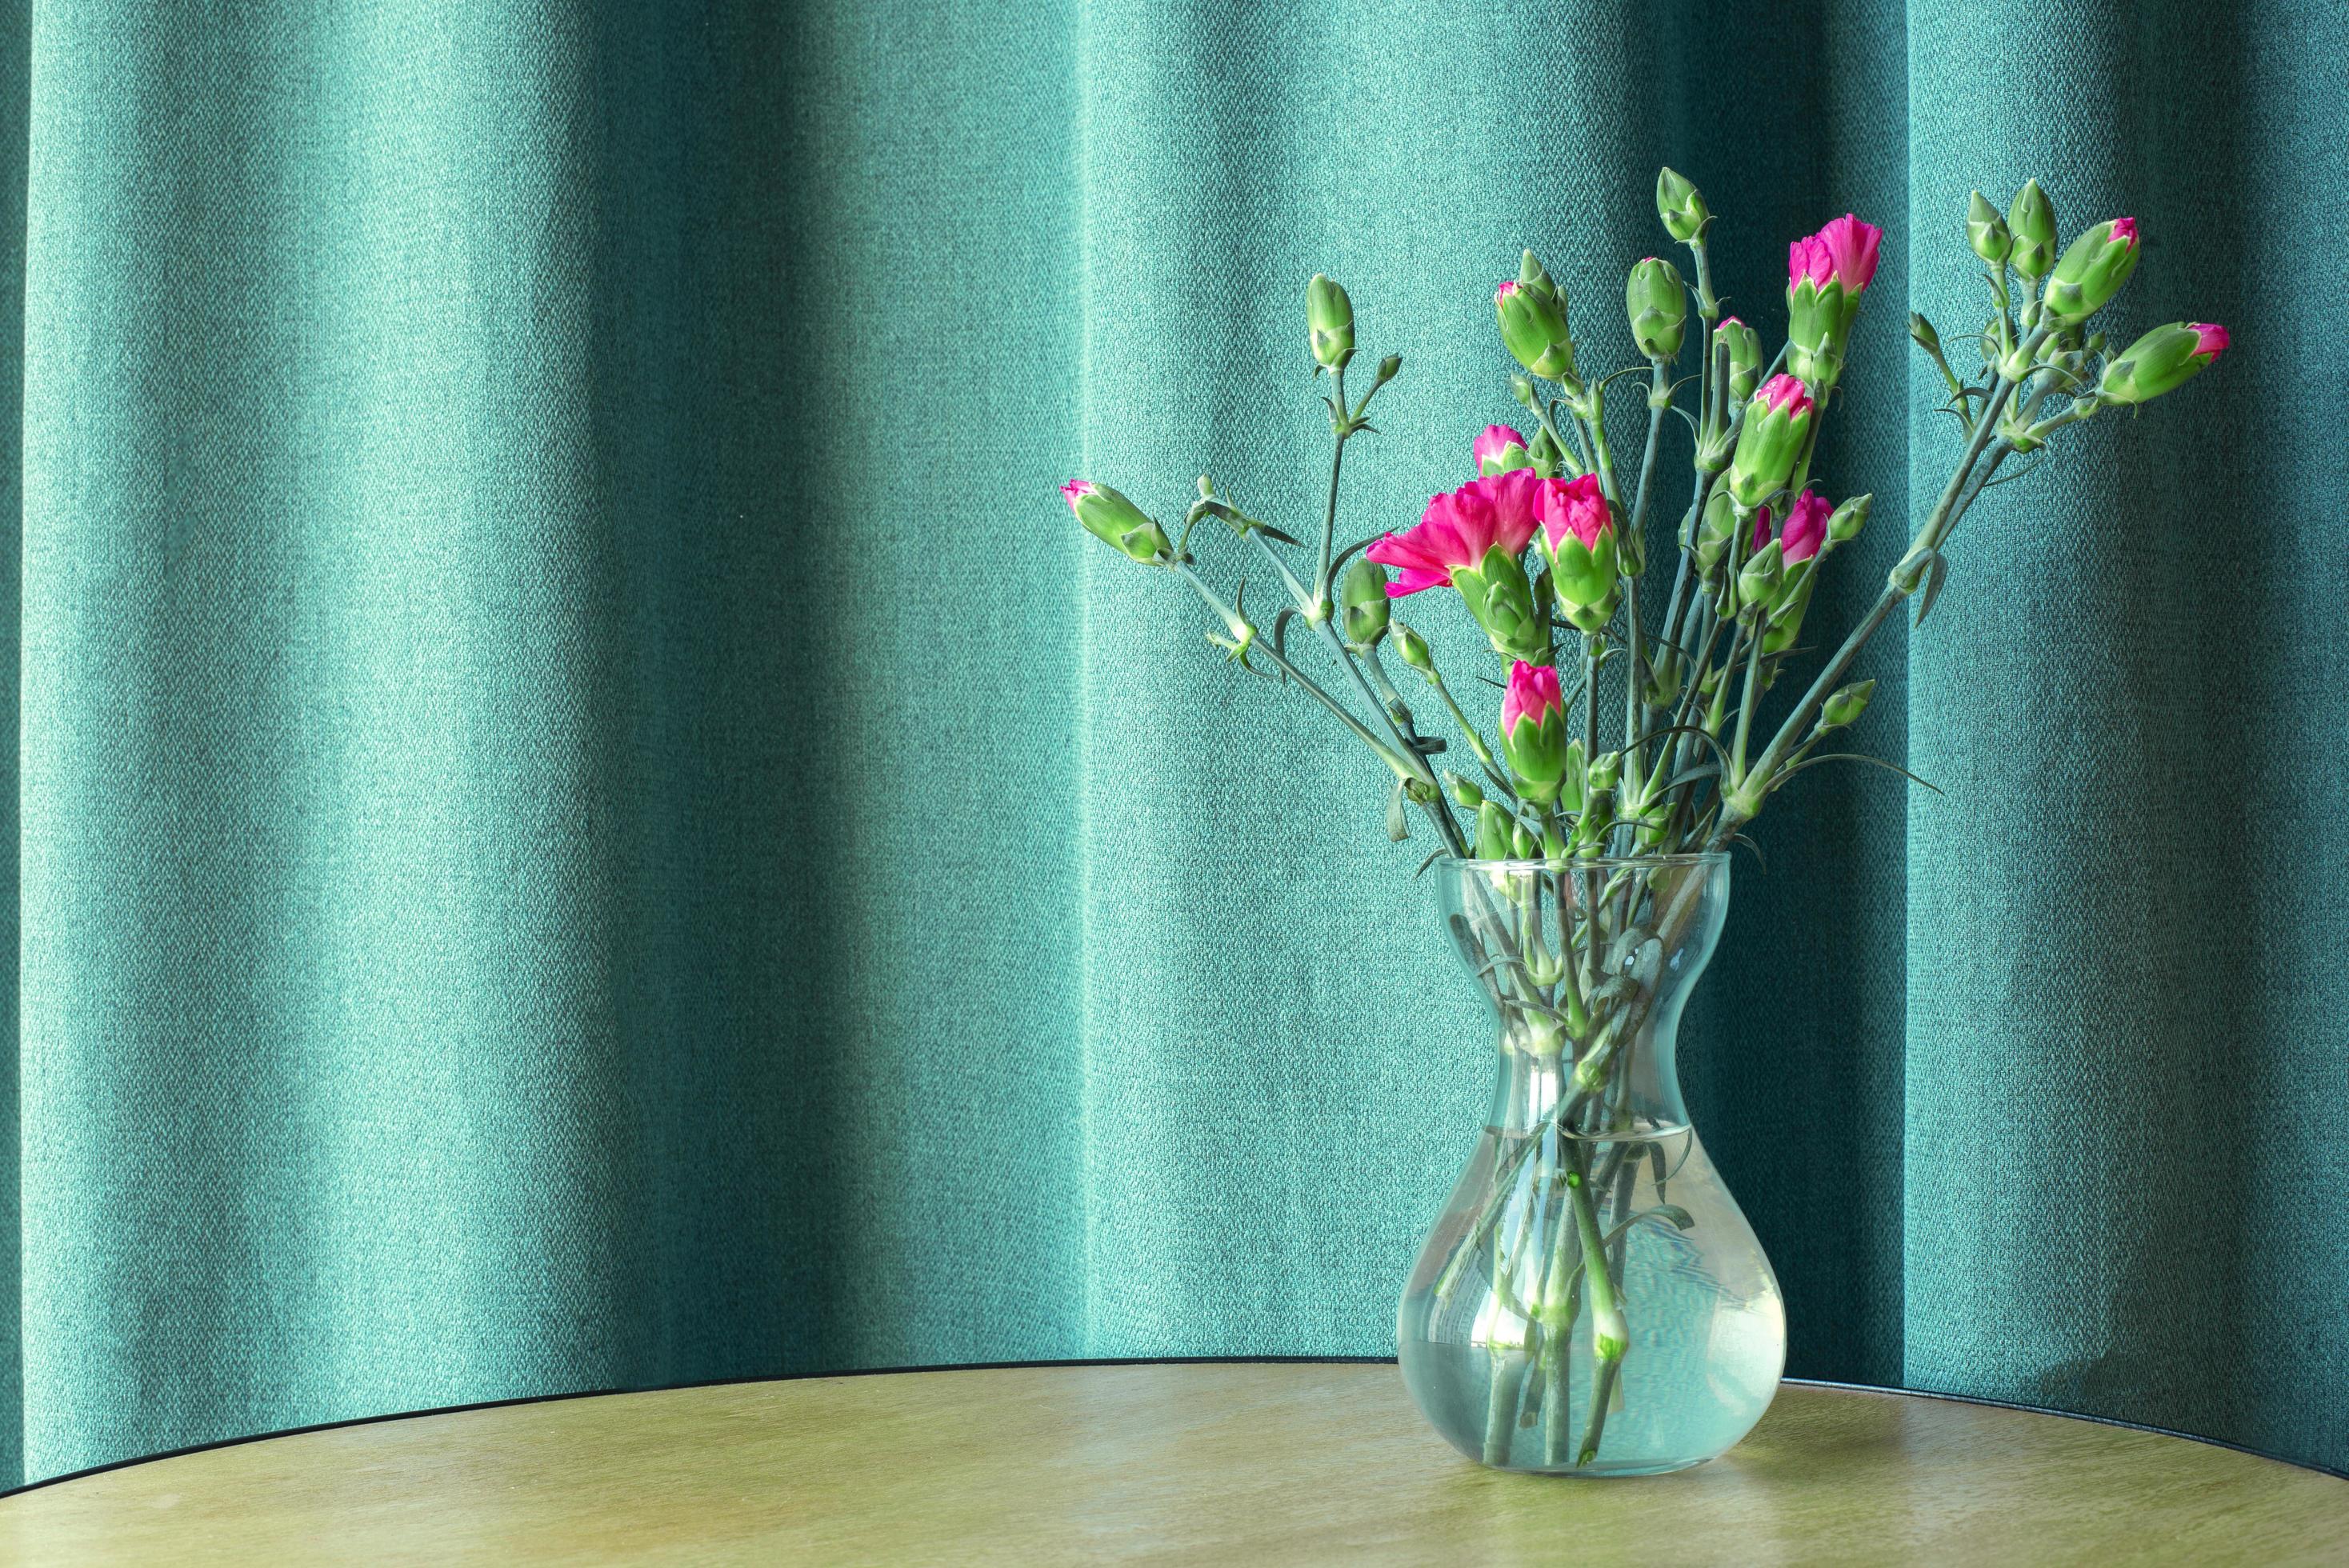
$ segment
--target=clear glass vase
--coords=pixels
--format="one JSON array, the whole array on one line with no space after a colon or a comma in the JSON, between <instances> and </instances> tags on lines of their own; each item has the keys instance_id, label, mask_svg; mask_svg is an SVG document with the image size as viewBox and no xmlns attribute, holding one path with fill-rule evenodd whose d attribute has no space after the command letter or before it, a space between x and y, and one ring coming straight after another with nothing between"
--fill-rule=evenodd
<instances>
[{"instance_id":1,"label":"clear glass vase","mask_svg":"<svg viewBox=\"0 0 2349 1568\"><path fill-rule=\"evenodd\" d=\"M1712 954L1727 912L1729 857L1715 853L1612 860L1439 862L1444 921L1498 1020L1499 1072L1492 1107L1464 1172L1420 1252L1399 1308L1399 1355L1405 1383L1425 1417L1461 1451L1495 1469L1595 1475L1652 1474L1686 1468L1721 1455L1754 1427L1775 1394L1785 1361L1785 1319L1777 1283L1758 1242L1688 1122L1674 1065L1675 1033L1687 997Z\"/></svg>"}]
</instances>

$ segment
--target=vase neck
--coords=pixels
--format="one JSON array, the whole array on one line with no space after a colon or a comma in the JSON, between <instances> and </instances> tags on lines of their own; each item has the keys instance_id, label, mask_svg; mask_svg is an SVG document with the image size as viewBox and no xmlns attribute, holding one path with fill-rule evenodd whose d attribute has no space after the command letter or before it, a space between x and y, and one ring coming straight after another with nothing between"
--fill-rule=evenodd
<instances>
[{"instance_id":1,"label":"vase neck","mask_svg":"<svg viewBox=\"0 0 2349 1568\"><path fill-rule=\"evenodd\" d=\"M1575 1043L1569 1040L1559 1049L1551 1031L1524 1028L1522 1021L1505 1023L1500 1035L1495 1085L1487 1119L1496 1131L1523 1133L1539 1127L1553 1116L1559 1100L1582 1099L1573 1120L1578 1127L1637 1126L1647 1129L1684 1127L1688 1118L1677 1078L1673 1050L1677 1012L1661 1019L1652 1019L1619 1042L1608 1055L1609 1068L1592 1084L1583 1081L1593 1074L1578 1075Z\"/></svg>"}]
</instances>

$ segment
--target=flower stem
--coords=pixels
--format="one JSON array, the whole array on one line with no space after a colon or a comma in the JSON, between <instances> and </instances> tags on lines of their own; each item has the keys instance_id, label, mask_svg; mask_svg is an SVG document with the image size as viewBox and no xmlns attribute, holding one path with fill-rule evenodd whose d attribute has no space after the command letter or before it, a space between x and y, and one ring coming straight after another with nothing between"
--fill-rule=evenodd
<instances>
[{"instance_id":1,"label":"flower stem","mask_svg":"<svg viewBox=\"0 0 2349 1568\"><path fill-rule=\"evenodd\" d=\"M1628 1345L1629 1332L1597 1222L1582 1154L1578 1150L1565 1176L1581 1253L1590 1314L1594 1364L1588 1423L1580 1449L1574 1462L1578 1466L1591 1463L1599 1449L1615 1375Z\"/></svg>"},{"instance_id":2,"label":"flower stem","mask_svg":"<svg viewBox=\"0 0 2349 1568\"><path fill-rule=\"evenodd\" d=\"M1721 817L1707 848L1717 849L1758 811L1775 771L1866 642L1907 593L1897 581L1889 582L1877 602L1825 666L1746 776L1723 794ZM1962 511L1961 500L1976 463L1990 442L2003 407L2018 383L2003 375L1983 408L1966 449L1931 513L1912 542L1911 553L1923 549L1938 550ZM2025 345L2026 353L2034 352L2052 329L2039 326Z\"/></svg>"}]
</instances>

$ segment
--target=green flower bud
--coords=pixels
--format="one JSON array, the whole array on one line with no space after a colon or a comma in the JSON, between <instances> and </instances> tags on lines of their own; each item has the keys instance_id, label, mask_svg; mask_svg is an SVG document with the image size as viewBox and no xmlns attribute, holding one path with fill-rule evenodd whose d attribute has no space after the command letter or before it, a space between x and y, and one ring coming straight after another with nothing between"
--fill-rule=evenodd
<instances>
[{"instance_id":1,"label":"green flower bud","mask_svg":"<svg viewBox=\"0 0 2349 1568\"><path fill-rule=\"evenodd\" d=\"M1734 506L1726 488L1715 488L1710 496L1701 519L1693 543L1695 557L1700 570L1708 574L1716 569L1736 534L1737 527Z\"/></svg>"},{"instance_id":2,"label":"green flower bud","mask_svg":"<svg viewBox=\"0 0 2349 1568\"><path fill-rule=\"evenodd\" d=\"M1858 535L1867 521L1872 503L1872 492L1850 498L1836 509L1827 521L1826 530L1830 543L1847 542Z\"/></svg>"},{"instance_id":3,"label":"green flower bud","mask_svg":"<svg viewBox=\"0 0 2349 1568\"><path fill-rule=\"evenodd\" d=\"M1578 738L1569 741L1561 774L1557 806L1561 811L1577 814L1585 809L1589 790L1588 773L1584 742Z\"/></svg>"},{"instance_id":4,"label":"green flower bud","mask_svg":"<svg viewBox=\"0 0 2349 1568\"><path fill-rule=\"evenodd\" d=\"M1831 279L1823 284L1807 276L1795 283L1788 290L1788 373L1823 394L1838 379L1845 350L1846 295L1840 282Z\"/></svg>"},{"instance_id":5,"label":"green flower bud","mask_svg":"<svg viewBox=\"0 0 2349 1568\"><path fill-rule=\"evenodd\" d=\"M1677 358L1683 340L1687 303L1685 286L1675 267L1669 262L1651 256L1635 264L1627 279L1626 304L1633 337L1643 354L1653 360Z\"/></svg>"},{"instance_id":6,"label":"green flower bud","mask_svg":"<svg viewBox=\"0 0 2349 1568\"><path fill-rule=\"evenodd\" d=\"M1754 329L1732 315L1721 322L1715 332L1715 340L1727 345L1730 366L1729 389L1732 401L1740 402L1752 396L1763 364L1759 335Z\"/></svg>"},{"instance_id":7,"label":"green flower bud","mask_svg":"<svg viewBox=\"0 0 2349 1568\"><path fill-rule=\"evenodd\" d=\"M1471 614L1486 631L1495 651L1506 657L1538 661L1547 657L1547 638L1534 605L1530 583L1519 561L1496 544L1488 549L1478 568L1454 568L1452 573L1453 585L1459 591Z\"/></svg>"},{"instance_id":8,"label":"green flower bud","mask_svg":"<svg viewBox=\"0 0 2349 1568\"><path fill-rule=\"evenodd\" d=\"M1432 651L1424 638L1399 620L1391 624L1392 645L1405 665L1423 673L1433 672Z\"/></svg>"},{"instance_id":9,"label":"green flower bud","mask_svg":"<svg viewBox=\"0 0 2349 1568\"><path fill-rule=\"evenodd\" d=\"M1938 356L1941 351L1940 341L1930 320L1920 313L1912 311L1909 320L1909 334L1918 346L1930 354Z\"/></svg>"},{"instance_id":10,"label":"green flower bud","mask_svg":"<svg viewBox=\"0 0 2349 1568\"><path fill-rule=\"evenodd\" d=\"M1595 792L1613 789L1619 780L1621 760L1619 752L1611 750L1597 757L1590 763L1588 775L1589 789Z\"/></svg>"},{"instance_id":11,"label":"green flower bud","mask_svg":"<svg viewBox=\"0 0 2349 1568\"><path fill-rule=\"evenodd\" d=\"M2013 201L2007 219L2013 240L2012 264L2027 279L2035 280L2046 274L2055 260L2056 224L2051 201L2035 179L2028 181Z\"/></svg>"},{"instance_id":12,"label":"green flower bud","mask_svg":"<svg viewBox=\"0 0 2349 1568\"><path fill-rule=\"evenodd\" d=\"M1308 313L1310 346L1316 362L1324 368L1339 368L1350 361L1354 351L1353 315L1349 297L1343 288L1324 274L1316 273L1308 284Z\"/></svg>"},{"instance_id":13,"label":"green flower bud","mask_svg":"<svg viewBox=\"0 0 2349 1568\"><path fill-rule=\"evenodd\" d=\"M2124 406L2138 405L2177 388L2218 357L2230 345L2227 329L2214 324L2174 323L2151 329L2107 366L2097 393L2105 402Z\"/></svg>"},{"instance_id":14,"label":"green flower bud","mask_svg":"<svg viewBox=\"0 0 2349 1568\"><path fill-rule=\"evenodd\" d=\"M1863 715L1878 684L1873 678L1843 686L1829 696L1822 707L1817 724L1820 732L1848 727Z\"/></svg>"},{"instance_id":15,"label":"green flower bud","mask_svg":"<svg viewBox=\"0 0 2349 1568\"><path fill-rule=\"evenodd\" d=\"M1402 362L1400 355L1391 353L1380 361L1377 370L1376 383L1382 385L1399 375Z\"/></svg>"},{"instance_id":16,"label":"green flower bud","mask_svg":"<svg viewBox=\"0 0 2349 1568\"><path fill-rule=\"evenodd\" d=\"M1514 858L1521 861L1534 859L1539 844L1530 830L1521 824L1514 828L1512 835L1512 847Z\"/></svg>"},{"instance_id":17,"label":"green flower bud","mask_svg":"<svg viewBox=\"0 0 2349 1568\"><path fill-rule=\"evenodd\" d=\"M1453 795L1462 808L1475 811L1485 802L1485 795L1480 786L1457 773L1446 770L1444 777Z\"/></svg>"},{"instance_id":18,"label":"green flower bud","mask_svg":"<svg viewBox=\"0 0 2349 1568\"><path fill-rule=\"evenodd\" d=\"M2075 325L2112 299L2133 272L2138 257L2139 244L2136 221L2127 217L2100 222L2081 234L2065 252L2047 281L2044 298L2047 317L2058 323Z\"/></svg>"},{"instance_id":19,"label":"green flower bud","mask_svg":"<svg viewBox=\"0 0 2349 1568\"><path fill-rule=\"evenodd\" d=\"M1478 809L1475 851L1477 859L1488 861L1506 861L1512 858L1513 838L1513 824L1509 816L1495 802L1486 799Z\"/></svg>"},{"instance_id":20,"label":"green flower bud","mask_svg":"<svg viewBox=\"0 0 2349 1568\"><path fill-rule=\"evenodd\" d=\"M1747 404L1729 478L1730 492L1742 509L1751 511L1785 485L1807 439L1816 409L1806 386L1795 377L1781 374L1764 385Z\"/></svg>"},{"instance_id":21,"label":"green flower bud","mask_svg":"<svg viewBox=\"0 0 2349 1568\"><path fill-rule=\"evenodd\" d=\"M1976 254L1985 263L1994 266L2005 261L2013 251L2013 239L2006 224L1979 190L1971 193L1966 226L1968 241Z\"/></svg>"},{"instance_id":22,"label":"green flower bud","mask_svg":"<svg viewBox=\"0 0 2349 1568\"><path fill-rule=\"evenodd\" d=\"M1702 195L1691 181L1667 166L1660 170L1656 192L1656 203L1659 216L1668 232L1677 241L1687 244L1703 236L1712 218Z\"/></svg>"},{"instance_id":23,"label":"green flower bud","mask_svg":"<svg viewBox=\"0 0 2349 1568\"><path fill-rule=\"evenodd\" d=\"M1338 590L1342 630L1346 643L1358 652L1375 645L1387 633L1391 615L1386 571L1376 563L1357 557L1341 575Z\"/></svg>"},{"instance_id":24,"label":"green flower bud","mask_svg":"<svg viewBox=\"0 0 2349 1568\"><path fill-rule=\"evenodd\" d=\"M1749 559L1740 570L1737 579L1737 599L1741 607L1767 609L1775 603L1785 579L1784 550L1779 541L1774 541Z\"/></svg>"},{"instance_id":25,"label":"green flower bud","mask_svg":"<svg viewBox=\"0 0 2349 1568\"><path fill-rule=\"evenodd\" d=\"M1761 651L1765 657L1784 653L1792 646L1800 631L1816 580L1816 564L1803 562L1785 569L1761 641Z\"/></svg>"},{"instance_id":26,"label":"green flower bud","mask_svg":"<svg viewBox=\"0 0 2349 1568\"><path fill-rule=\"evenodd\" d=\"M1526 252L1519 280L1503 283L1495 294L1496 317L1505 345L1528 373L1577 387L1574 349L1568 330L1565 300L1529 251Z\"/></svg>"},{"instance_id":27,"label":"green flower bud","mask_svg":"<svg viewBox=\"0 0 2349 1568\"><path fill-rule=\"evenodd\" d=\"M1156 563L1173 560L1173 544L1161 527L1122 493L1110 487L1087 480L1071 480L1060 488L1079 522L1090 532L1142 563Z\"/></svg>"}]
</instances>

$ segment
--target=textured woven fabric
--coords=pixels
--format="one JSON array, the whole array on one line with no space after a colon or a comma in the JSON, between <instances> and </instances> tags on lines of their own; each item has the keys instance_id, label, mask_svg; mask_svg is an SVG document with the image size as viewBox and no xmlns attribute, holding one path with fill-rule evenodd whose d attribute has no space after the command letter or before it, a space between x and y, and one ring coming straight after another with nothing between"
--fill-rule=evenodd
<instances>
[{"instance_id":1,"label":"textured woven fabric","mask_svg":"<svg viewBox=\"0 0 2349 1568\"><path fill-rule=\"evenodd\" d=\"M539 1392L876 1365L1089 1356L1389 1353L1399 1280L1461 1161L1490 1082L1490 1043L1402 846L1380 832L1384 772L1295 696L1220 664L1179 592L1078 532L1051 486L1085 473L1167 511L1206 468L1267 517L1311 516L1327 452L1302 346L1302 279L1325 269L1352 289L1365 348L1407 361L1349 464L1349 536L1411 519L1506 401L1489 289L1533 242L1576 296L1595 364L1628 360L1621 270L1661 250L1649 182L1668 160L1712 198L1732 307L1776 332L1785 240L1850 208L1891 230L1822 472L1878 510L1810 617L1831 627L1866 600L1956 450L1902 319L1915 304L1958 342L1979 306L1959 231L1966 191L2044 179L2068 225L2127 211L2149 236L2119 329L2194 315L2234 328L2223 366L2141 420L2098 419L2059 463L1989 495L1931 622L1878 642L1867 741L1950 791L1923 796L1875 771L1814 770L1765 817L1682 1053L1697 1122L1779 1267L1797 1373L2054 1403L2349 1466L2349 895L2335 871L2349 448L2338 429L2349 24L2321 4L1386 5L436 5L416 0L177 6L80 0L7 10L0 197L0 485L22 488L0 703L21 717L0 893L20 967L0 992L19 1160L0 1162L0 1445L24 1477L296 1423ZM1469 646L1464 617L1414 612L1441 650Z\"/></svg>"}]
</instances>

